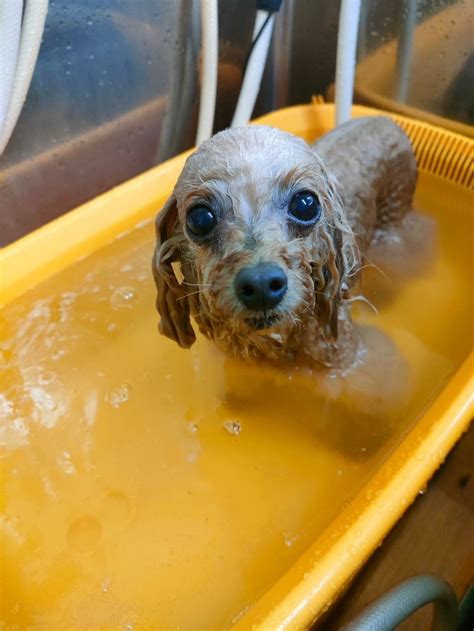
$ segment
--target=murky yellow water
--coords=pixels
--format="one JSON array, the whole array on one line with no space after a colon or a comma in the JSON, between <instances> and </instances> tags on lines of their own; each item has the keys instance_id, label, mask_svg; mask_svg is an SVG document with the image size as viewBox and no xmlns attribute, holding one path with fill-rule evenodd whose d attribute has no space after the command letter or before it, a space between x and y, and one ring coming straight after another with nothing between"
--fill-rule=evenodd
<instances>
[{"instance_id":1,"label":"murky yellow water","mask_svg":"<svg viewBox=\"0 0 474 631\"><path fill-rule=\"evenodd\" d=\"M357 492L449 378L471 347L472 235L465 194L447 185L430 196L435 181L424 177L419 188L417 206L438 218L438 255L433 267L401 285L367 269L363 291L379 309L378 317L362 306L357 318L387 331L407 365L405 373L390 374L391 362L381 357L382 386L375 392L363 374L347 390L335 383L332 398L320 397L313 376L296 372L285 374L226 361L203 339L187 352L157 335L150 264L153 234L151 225L139 229L18 299L2 312L2 378L0 392L0 437L2 485L0 496L1 580L0 621L13 629L99 629L110 625L122 629L223 629L257 599L312 541Z\"/></svg>"}]
</instances>

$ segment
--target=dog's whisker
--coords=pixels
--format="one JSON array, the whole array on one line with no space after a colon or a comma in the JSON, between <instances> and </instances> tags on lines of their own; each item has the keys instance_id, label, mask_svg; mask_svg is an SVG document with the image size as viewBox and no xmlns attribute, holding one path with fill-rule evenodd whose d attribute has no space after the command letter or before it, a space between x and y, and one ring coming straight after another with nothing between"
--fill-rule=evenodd
<instances>
[{"instance_id":1,"label":"dog's whisker","mask_svg":"<svg viewBox=\"0 0 474 631\"><path fill-rule=\"evenodd\" d=\"M200 289L199 290L192 292L186 294L182 296L177 298L177 301L181 301L189 297L197 294L202 293L202 291L204 290Z\"/></svg>"},{"instance_id":2,"label":"dog's whisker","mask_svg":"<svg viewBox=\"0 0 474 631\"><path fill-rule=\"evenodd\" d=\"M348 278L351 278L355 276L364 269L367 268L376 267L375 265L371 264L365 264L367 265L362 265L352 272L348 274L347 275Z\"/></svg>"},{"instance_id":3,"label":"dog's whisker","mask_svg":"<svg viewBox=\"0 0 474 631\"><path fill-rule=\"evenodd\" d=\"M369 266L371 266L375 269L381 274L383 278L390 282L392 282L389 276L377 265L366 255L365 254L365 258L369 263L368 267Z\"/></svg>"},{"instance_id":4,"label":"dog's whisker","mask_svg":"<svg viewBox=\"0 0 474 631\"><path fill-rule=\"evenodd\" d=\"M350 304L350 303L357 302L357 301L366 303L375 313L376 315L380 315L377 309L369 299L362 295L358 295L353 297L346 300L346 302Z\"/></svg>"},{"instance_id":5,"label":"dog's whisker","mask_svg":"<svg viewBox=\"0 0 474 631\"><path fill-rule=\"evenodd\" d=\"M212 283L191 283L184 280L183 280L181 284L189 286L193 286L201 288L210 287L212 286Z\"/></svg>"}]
</instances>

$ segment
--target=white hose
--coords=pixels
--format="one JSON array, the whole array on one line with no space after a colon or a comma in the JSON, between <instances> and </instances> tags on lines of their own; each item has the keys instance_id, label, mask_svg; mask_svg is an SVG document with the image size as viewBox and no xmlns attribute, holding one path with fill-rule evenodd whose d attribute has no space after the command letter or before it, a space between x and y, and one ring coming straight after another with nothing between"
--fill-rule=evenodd
<instances>
[{"instance_id":1,"label":"white hose","mask_svg":"<svg viewBox=\"0 0 474 631\"><path fill-rule=\"evenodd\" d=\"M0 134L0 155L2 154L9 140L20 115L29 88L36 63L41 42L48 8L48 0L26 0L26 4L22 22L20 42L14 82L7 113Z\"/></svg>"},{"instance_id":2,"label":"white hose","mask_svg":"<svg viewBox=\"0 0 474 631\"><path fill-rule=\"evenodd\" d=\"M414 34L416 26L417 12L417 0L408 0L408 6L402 29L399 38L397 53L397 100L403 103L407 101L410 83L411 63L413 54Z\"/></svg>"},{"instance_id":3,"label":"white hose","mask_svg":"<svg viewBox=\"0 0 474 631\"><path fill-rule=\"evenodd\" d=\"M360 0L342 0L339 21L336 69L335 101L336 107L336 125L340 125L350 119L353 96L358 28L360 12Z\"/></svg>"},{"instance_id":4,"label":"white hose","mask_svg":"<svg viewBox=\"0 0 474 631\"><path fill-rule=\"evenodd\" d=\"M22 0L3 0L0 4L0 138L5 123L14 83L20 39L23 4Z\"/></svg>"},{"instance_id":5,"label":"white hose","mask_svg":"<svg viewBox=\"0 0 474 631\"><path fill-rule=\"evenodd\" d=\"M275 16L271 15L265 28L255 46L250 56L233 118L231 123L231 127L241 126L248 123L252 115L260 88L262 78L266 62L273 29ZM252 41L254 41L268 16L268 12L263 10L258 10L256 16Z\"/></svg>"},{"instance_id":6,"label":"white hose","mask_svg":"<svg viewBox=\"0 0 474 631\"><path fill-rule=\"evenodd\" d=\"M202 68L199 115L196 139L196 146L198 146L212 135L214 119L217 87L218 61L218 17L217 0L201 0L201 21L202 43Z\"/></svg>"}]
</instances>

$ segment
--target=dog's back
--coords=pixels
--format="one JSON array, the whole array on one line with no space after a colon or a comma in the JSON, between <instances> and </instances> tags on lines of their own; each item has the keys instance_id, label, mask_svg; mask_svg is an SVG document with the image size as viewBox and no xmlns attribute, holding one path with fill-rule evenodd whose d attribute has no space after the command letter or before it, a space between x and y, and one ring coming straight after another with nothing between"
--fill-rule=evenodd
<instances>
[{"instance_id":1,"label":"dog's back","mask_svg":"<svg viewBox=\"0 0 474 631\"><path fill-rule=\"evenodd\" d=\"M347 217L357 236L362 247L366 248L371 241L375 228L380 228L401 220L411 208L417 177L416 160L409 139L400 127L386 117L365 117L351 120L325 135L312 146L336 181L346 209Z\"/></svg>"}]
</instances>

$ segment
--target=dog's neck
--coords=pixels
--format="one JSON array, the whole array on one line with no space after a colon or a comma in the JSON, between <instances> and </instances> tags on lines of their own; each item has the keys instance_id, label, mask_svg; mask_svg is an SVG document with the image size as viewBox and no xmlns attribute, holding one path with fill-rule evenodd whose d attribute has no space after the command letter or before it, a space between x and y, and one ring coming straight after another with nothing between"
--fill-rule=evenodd
<instances>
[{"instance_id":1,"label":"dog's neck","mask_svg":"<svg viewBox=\"0 0 474 631\"><path fill-rule=\"evenodd\" d=\"M338 321L338 337L335 341L323 330L315 316L307 318L303 326L291 328L274 328L249 334L248 332L240 332L223 322L212 331L201 328L202 332L217 345L219 349L229 356L247 360L264 361L274 364L289 365L304 365L316 368L332 368L343 370L351 366L357 358L359 347L359 340L351 320L349 307L343 306L340 310Z\"/></svg>"},{"instance_id":2,"label":"dog's neck","mask_svg":"<svg viewBox=\"0 0 474 631\"><path fill-rule=\"evenodd\" d=\"M358 357L360 341L354 326L348 308L341 308L338 319L338 335L336 340L321 329L316 319L312 318L305 330L305 334L296 359L297 363L309 364L315 366L340 370L345 370L354 364Z\"/></svg>"}]
</instances>

